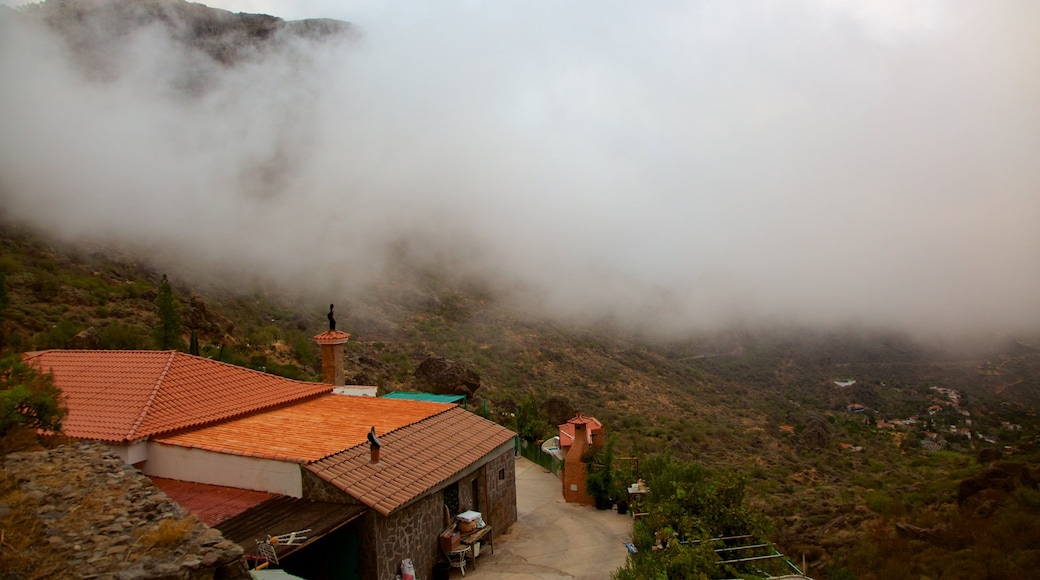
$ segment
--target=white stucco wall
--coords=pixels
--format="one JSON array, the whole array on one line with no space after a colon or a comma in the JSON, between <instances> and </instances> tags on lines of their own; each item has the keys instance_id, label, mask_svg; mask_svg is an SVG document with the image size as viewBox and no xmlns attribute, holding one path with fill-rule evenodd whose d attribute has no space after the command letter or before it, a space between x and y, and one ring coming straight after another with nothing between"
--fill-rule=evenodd
<instances>
[{"instance_id":1,"label":"white stucco wall","mask_svg":"<svg viewBox=\"0 0 1040 580\"><path fill-rule=\"evenodd\" d=\"M205 483L280 494L298 498L302 497L302 477L299 465L295 463L235 455L148 442L148 460L140 467L146 475L199 483Z\"/></svg>"},{"instance_id":2,"label":"white stucco wall","mask_svg":"<svg viewBox=\"0 0 1040 580\"><path fill-rule=\"evenodd\" d=\"M110 449L126 463L132 465L147 460L147 442L143 440L125 445L109 444Z\"/></svg>"},{"instance_id":3,"label":"white stucco wall","mask_svg":"<svg viewBox=\"0 0 1040 580\"><path fill-rule=\"evenodd\" d=\"M349 396L376 397L378 387L372 386L344 386L342 387L334 387L333 394Z\"/></svg>"}]
</instances>

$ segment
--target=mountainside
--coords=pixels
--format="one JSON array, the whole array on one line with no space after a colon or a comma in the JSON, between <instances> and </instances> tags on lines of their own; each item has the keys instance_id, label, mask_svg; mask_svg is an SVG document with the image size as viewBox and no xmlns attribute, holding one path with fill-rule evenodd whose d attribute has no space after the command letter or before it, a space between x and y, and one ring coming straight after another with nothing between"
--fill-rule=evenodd
<instances>
[{"instance_id":1,"label":"mountainside","mask_svg":"<svg viewBox=\"0 0 1040 580\"><path fill-rule=\"evenodd\" d=\"M964 543L989 542L986 538L951 539L943 535L967 525L1001 528L1000 513L1040 480L1040 473L1016 479L990 473L975 458L987 451L1035 466L1037 374L1040 355L1029 340L1002 339L972 354L926 346L904 336L881 332L748 328L663 343L610 327L580 328L524 316L481 288L453 285L432 273L402 268L394 278L367 296L309 298L248 288L193 287L189 280L172 279L184 326L183 343L194 328L203 354L290 376L317 379L317 350L308 338L324 329L326 298L337 302L338 327L353 334L347 353L348 375L355 383L380 385L381 390L428 389L414 371L431 354L459 362L480 375L480 387L470 401L477 408L485 400L492 417L515 429L511 415L527 396L563 416L577 410L602 420L624 454L639 456L662 451L747 477L753 488L752 504L772 518L779 547L797 560L804 554L815 577L841 577L843 569L862 577L881 562L867 555L884 543L929 554L928 566L944 568L938 555ZM1 239L8 303L3 324L5 353L46 348L152 348L158 273L144 257L96 252L50 243L9 225ZM972 499L962 497L963 481L974 475L978 482ZM934 436L946 451L927 451L920 442ZM1031 542L1033 527L1015 541ZM972 440L961 434L967 420ZM864 412L848 411L855 404L864 405ZM959 403L949 404L955 390Z\"/></svg>"},{"instance_id":2,"label":"mountainside","mask_svg":"<svg viewBox=\"0 0 1040 580\"><path fill-rule=\"evenodd\" d=\"M34 81L7 110L26 109L55 87L76 87L76 97L33 109L35 123L20 125L17 113L3 120L19 133L1 150L10 169L0 176L0 355L52 348L158 349L160 323L177 328L175 347L263 371L306 380L320 379L319 351L310 337L326 329L328 305L334 302L338 328L353 335L346 347L347 381L388 391L442 389L469 394L469 407L537 440L553 436L556 425L579 411L603 422L621 457L642 458L661 453L747 482L749 503L770 522L769 539L816 578L1018 578L1040 568L1040 335L948 336L867 325L763 322L759 319L696 331L678 321L659 334L654 325L696 310L655 287L634 275L602 276L593 263L589 283L560 286L572 296L547 293L585 318L549 317L532 298L511 286L564 274L586 255L581 252L553 261L556 237L546 234L528 268L549 273L535 278L512 276L489 246L510 233L493 231L490 241L471 232L497 229L499 222L482 223L472 231L451 220L453 181L427 185L429 175L477 173L478 189L500 185L481 176L511 168L531 150L514 150L506 165L473 168L470 157L495 135L472 135L476 148L446 162L435 154L460 121L451 115L427 126L427 106L369 109L374 93L354 93L355 76L322 76L358 65L378 83L384 62L341 61L300 47L359 39L354 25L323 19L289 22L269 15L235 14L177 0L48 1L13 11L0 7L0 40L17 26L50 31L25 46L63 54L46 60L50 74L76 77L52 86L12 58L7 69ZM629 283L641 300L622 316L583 306L600 288L618 280ZM432 135L383 187L371 185L386 159L396 160L403 142L424 131ZM818 285L824 274L783 270L789 288ZM474 219L526 209L512 201L473 209ZM159 311L164 275L171 284L176 321ZM681 269L682 249L671 248L660 257L665 268ZM403 113L407 132L383 134L392 117ZM323 113L349 109L326 134ZM421 94L438 71L403 89ZM330 98L318 90L327 83L347 88ZM337 141L356 131L359 143L340 149ZM632 230L649 230L654 220L633 220ZM331 170L339 163L357 169L342 175ZM622 236L609 252L625 253ZM423 195L396 197L413 186ZM62 178L35 181L30 173ZM482 205L486 197L460 198Z\"/></svg>"}]
</instances>

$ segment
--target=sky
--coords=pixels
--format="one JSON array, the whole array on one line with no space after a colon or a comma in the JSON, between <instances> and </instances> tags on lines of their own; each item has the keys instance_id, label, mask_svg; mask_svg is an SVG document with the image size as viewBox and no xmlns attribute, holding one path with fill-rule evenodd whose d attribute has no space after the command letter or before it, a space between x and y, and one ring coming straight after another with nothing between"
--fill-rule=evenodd
<instances>
[{"instance_id":1,"label":"sky","mask_svg":"<svg viewBox=\"0 0 1040 580\"><path fill-rule=\"evenodd\" d=\"M176 84L207 67L198 55L178 51L159 34L141 33L105 83L83 77L60 46L33 27L0 32L0 200L6 213L72 239L111 239L201 267L346 295L381 277L400 254L463 276L479 278L535 313L577 320L611 319L669 333L758 320L824 325L859 323L935 332L1040 330L1040 8L1036 1L760 0L697 2L393 2L220 0L211 6L290 19L328 17L350 21L358 32L347 42L301 43L218 74L203 94L187 98Z\"/></svg>"}]
</instances>

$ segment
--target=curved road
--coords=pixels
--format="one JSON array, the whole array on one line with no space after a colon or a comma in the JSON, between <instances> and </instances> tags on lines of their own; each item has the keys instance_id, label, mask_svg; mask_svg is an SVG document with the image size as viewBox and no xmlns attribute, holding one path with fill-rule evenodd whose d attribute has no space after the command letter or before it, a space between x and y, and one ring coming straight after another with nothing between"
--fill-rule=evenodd
<instances>
[{"instance_id":1,"label":"curved road","mask_svg":"<svg viewBox=\"0 0 1040 580\"><path fill-rule=\"evenodd\" d=\"M523 458L517 458L516 465L518 521L504 534L495 535L494 553L482 548L475 567L470 562L466 568L466 580L496 579L511 580L533 579L548 580L602 580L610 577L610 573L624 564L627 554L624 543L629 541L632 521L630 517L611 511L601 511L591 507L568 504L563 501L560 480L541 467ZM456 569L452 569L451 580L459 580L463 575Z\"/></svg>"}]
</instances>

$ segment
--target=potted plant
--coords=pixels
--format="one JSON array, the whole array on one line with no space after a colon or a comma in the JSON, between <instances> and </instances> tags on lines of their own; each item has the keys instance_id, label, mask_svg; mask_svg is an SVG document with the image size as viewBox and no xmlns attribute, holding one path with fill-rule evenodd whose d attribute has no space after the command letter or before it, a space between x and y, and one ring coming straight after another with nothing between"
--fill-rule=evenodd
<instances>
[{"instance_id":1,"label":"potted plant","mask_svg":"<svg viewBox=\"0 0 1040 580\"><path fill-rule=\"evenodd\" d=\"M627 515L629 502L628 488L626 484L627 480L624 478L623 473L620 471L614 474L614 492L615 502L618 514L623 514Z\"/></svg>"}]
</instances>

